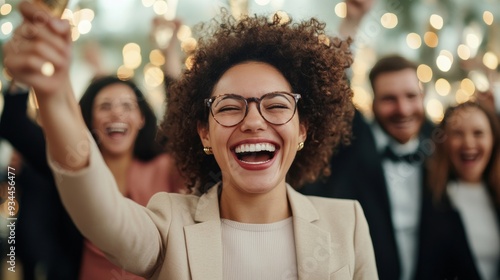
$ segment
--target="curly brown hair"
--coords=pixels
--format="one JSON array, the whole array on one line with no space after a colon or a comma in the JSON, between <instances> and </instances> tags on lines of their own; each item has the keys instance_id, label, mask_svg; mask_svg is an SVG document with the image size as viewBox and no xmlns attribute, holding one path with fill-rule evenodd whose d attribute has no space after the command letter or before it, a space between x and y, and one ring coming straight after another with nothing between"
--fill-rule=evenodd
<instances>
[{"instance_id":1,"label":"curly brown hair","mask_svg":"<svg viewBox=\"0 0 500 280\"><path fill-rule=\"evenodd\" d=\"M277 68L292 86L292 92L300 93L303 97L298 104L299 122L307 124L307 138L304 149L298 153L287 175L286 181L295 187L314 181L320 173L325 176L329 175L329 160L336 146L341 142L348 143L350 138L351 122L353 117L352 92L348 84L345 69L351 65L352 59L349 47L351 40L343 41L337 38L329 38L324 34L325 24L315 19L294 23L290 20L285 22L276 14L271 18L257 15L236 20L223 11L221 16L214 19L208 24L198 27L203 34L192 57L193 66L186 71L181 78L169 87L168 108L161 129L168 139L167 150L173 154L183 175L187 178L188 187L193 191L204 193L215 183L221 180L221 171L213 156L206 156L197 130L197 124L208 126L209 112L203 101L210 96L220 77L232 66L247 61L255 61L267 63Z\"/></svg>"}]
</instances>

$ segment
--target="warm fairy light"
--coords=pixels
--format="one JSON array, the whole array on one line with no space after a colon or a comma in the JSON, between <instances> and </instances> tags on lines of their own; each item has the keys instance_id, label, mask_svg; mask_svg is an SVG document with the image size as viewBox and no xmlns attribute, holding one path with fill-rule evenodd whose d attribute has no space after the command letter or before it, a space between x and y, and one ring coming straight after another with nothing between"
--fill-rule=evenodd
<instances>
[{"instance_id":1,"label":"warm fairy light","mask_svg":"<svg viewBox=\"0 0 500 280\"><path fill-rule=\"evenodd\" d=\"M477 90L482 92L487 91L490 87L490 83L488 78L483 71L478 71L474 70L470 72L469 73L468 77L472 80Z\"/></svg>"},{"instance_id":2,"label":"warm fairy light","mask_svg":"<svg viewBox=\"0 0 500 280\"><path fill-rule=\"evenodd\" d=\"M195 50L197 46L197 42L196 39L192 38L188 38L181 43L181 48L185 53L189 53L194 51Z\"/></svg>"},{"instance_id":3,"label":"warm fairy light","mask_svg":"<svg viewBox=\"0 0 500 280\"><path fill-rule=\"evenodd\" d=\"M436 14L432 14L430 18L430 22L431 26L438 30L440 30L443 26L443 18L440 16Z\"/></svg>"},{"instance_id":4,"label":"warm fairy light","mask_svg":"<svg viewBox=\"0 0 500 280\"><path fill-rule=\"evenodd\" d=\"M129 43L124 46L122 53L123 53L123 62L124 66L130 69L135 69L139 67L141 65L142 61L141 50L139 45L135 43Z\"/></svg>"},{"instance_id":5,"label":"warm fairy light","mask_svg":"<svg viewBox=\"0 0 500 280\"><path fill-rule=\"evenodd\" d=\"M345 18L346 16L347 10L345 2L339 2L335 7L335 14L340 18Z\"/></svg>"},{"instance_id":6,"label":"warm fairy light","mask_svg":"<svg viewBox=\"0 0 500 280\"><path fill-rule=\"evenodd\" d=\"M75 27L71 29L71 34L72 40L73 42L77 41L80 37L81 34L80 33L77 27Z\"/></svg>"},{"instance_id":7,"label":"warm fairy light","mask_svg":"<svg viewBox=\"0 0 500 280\"><path fill-rule=\"evenodd\" d=\"M436 33L432 32L429 31L424 34L424 41L426 45L432 48L438 47L439 39Z\"/></svg>"},{"instance_id":8,"label":"warm fairy light","mask_svg":"<svg viewBox=\"0 0 500 280\"><path fill-rule=\"evenodd\" d=\"M483 14L483 18L484 22L488 25L492 25L494 20L494 15L489 11L485 11Z\"/></svg>"},{"instance_id":9,"label":"warm fairy light","mask_svg":"<svg viewBox=\"0 0 500 280\"><path fill-rule=\"evenodd\" d=\"M496 70L498 66L499 63L498 58L493 52L486 52L484 55L482 60L484 65L488 68L492 70Z\"/></svg>"},{"instance_id":10,"label":"warm fairy light","mask_svg":"<svg viewBox=\"0 0 500 280\"><path fill-rule=\"evenodd\" d=\"M455 98L456 102L459 104L466 102L470 100L470 96L463 90L462 89L458 89L456 93Z\"/></svg>"},{"instance_id":11,"label":"warm fairy light","mask_svg":"<svg viewBox=\"0 0 500 280\"><path fill-rule=\"evenodd\" d=\"M192 37L192 32L189 26L185 25L183 25L179 27L179 29L177 33L177 38L181 41L183 41L191 37Z\"/></svg>"},{"instance_id":12,"label":"warm fairy light","mask_svg":"<svg viewBox=\"0 0 500 280\"><path fill-rule=\"evenodd\" d=\"M163 84L164 76L163 71L158 67L153 65L149 65L144 68L144 78L145 82L148 87L157 87Z\"/></svg>"},{"instance_id":13,"label":"warm fairy light","mask_svg":"<svg viewBox=\"0 0 500 280\"><path fill-rule=\"evenodd\" d=\"M75 21L81 21L85 20L89 21L93 21L95 17L95 14L93 10L86 8L84 9L82 9L76 12L74 12L74 17Z\"/></svg>"},{"instance_id":14,"label":"warm fairy light","mask_svg":"<svg viewBox=\"0 0 500 280\"><path fill-rule=\"evenodd\" d=\"M436 60L436 64L439 69L444 72L448 72L451 68L453 63L453 54L450 52L446 50L442 50Z\"/></svg>"},{"instance_id":15,"label":"warm fairy light","mask_svg":"<svg viewBox=\"0 0 500 280\"><path fill-rule=\"evenodd\" d=\"M0 28L1 28L2 33L5 35L9 35L13 30L13 24L10 22L6 22L2 24Z\"/></svg>"},{"instance_id":16,"label":"warm fairy light","mask_svg":"<svg viewBox=\"0 0 500 280\"><path fill-rule=\"evenodd\" d=\"M191 69L194 63L194 59L193 55L191 55L187 57L185 63L186 68L189 70Z\"/></svg>"},{"instance_id":17,"label":"warm fairy light","mask_svg":"<svg viewBox=\"0 0 500 280\"><path fill-rule=\"evenodd\" d=\"M417 75L420 81L424 83L426 83L432 80L433 73L431 68L428 65L422 64L418 66L417 71Z\"/></svg>"},{"instance_id":18,"label":"warm fairy light","mask_svg":"<svg viewBox=\"0 0 500 280\"><path fill-rule=\"evenodd\" d=\"M4 16L9 15L7 14L11 13L12 9L12 5L8 4L3 4L0 8L0 14Z\"/></svg>"},{"instance_id":19,"label":"warm fairy light","mask_svg":"<svg viewBox=\"0 0 500 280\"><path fill-rule=\"evenodd\" d=\"M134 75L134 70L126 67L126 66L123 65L119 67L117 71L117 77L122 80L127 80L131 79Z\"/></svg>"},{"instance_id":20,"label":"warm fairy light","mask_svg":"<svg viewBox=\"0 0 500 280\"><path fill-rule=\"evenodd\" d=\"M319 36L318 34L318 42L323 44L327 46L330 46L330 41L329 37L324 34L320 34Z\"/></svg>"},{"instance_id":21,"label":"warm fairy light","mask_svg":"<svg viewBox=\"0 0 500 280\"><path fill-rule=\"evenodd\" d=\"M385 13L381 18L381 22L382 26L388 29L392 29L396 27L398 23L398 18L396 14L392 13Z\"/></svg>"},{"instance_id":22,"label":"warm fairy light","mask_svg":"<svg viewBox=\"0 0 500 280\"><path fill-rule=\"evenodd\" d=\"M124 55L126 52L133 51L140 52L141 50L140 46L138 44L134 43L129 43L127 44L123 47L123 51L122 51Z\"/></svg>"},{"instance_id":23,"label":"warm fairy light","mask_svg":"<svg viewBox=\"0 0 500 280\"><path fill-rule=\"evenodd\" d=\"M166 2L162 0L158 0L160 1L156 1L153 5L153 11L158 15L163 15L167 13L168 7L167 2Z\"/></svg>"},{"instance_id":24,"label":"warm fairy light","mask_svg":"<svg viewBox=\"0 0 500 280\"><path fill-rule=\"evenodd\" d=\"M257 5L264 6L269 4L270 2L270 0L255 0L255 2Z\"/></svg>"},{"instance_id":25,"label":"warm fairy light","mask_svg":"<svg viewBox=\"0 0 500 280\"><path fill-rule=\"evenodd\" d=\"M427 102L426 107L426 111L432 121L436 122L436 123L441 121L443 119L444 115L444 111L443 104L438 100L434 98L432 98Z\"/></svg>"},{"instance_id":26,"label":"warm fairy light","mask_svg":"<svg viewBox=\"0 0 500 280\"><path fill-rule=\"evenodd\" d=\"M409 33L406 38L407 45L411 48L413 49L417 49L421 47L422 41L420 36L416 33Z\"/></svg>"},{"instance_id":27,"label":"warm fairy light","mask_svg":"<svg viewBox=\"0 0 500 280\"><path fill-rule=\"evenodd\" d=\"M464 91L464 93L470 96L474 95L476 88L473 81L471 79L467 78L466 78L462 80L460 84L460 88Z\"/></svg>"},{"instance_id":28,"label":"warm fairy light","mask_svg":"<svg viewBox=\"0 0 500 280\"><path fill-rule=\"evenodd\" d=\"M370 94L363 88L359 86L353 86L352 89L354 95L352 100L355 106L364 112L367 111L371 110L371 105L372 98Z\"/></svg>"},{"instance_id":29,"label":"warm fairy light","mask_svg":"<svg viewBox=\"0 0 500 280\"><path fill-rule=\"evenodd\" d=\"M83 20L78 23L78 27L77 27L80 34L86 34L90 32L92 28L92 24L91 22L86 20Z\"/></svg>"},{"instance_id":30,"label":"warm fairy light","mask_svg":"<svg viewBox=\"0 0 500 280\"><path fill-rule=\"evenodd\" d=\"M160 66L165 64L165 57L161 51L157 49L150 51L149 57L151 64L155 65L156 66Z\"/></svg>"},{"instance_id":31,"label":"warm fairy light","mask_svg":"<svg viewBox=\"0 0 500 280\"><path fill-rule=\"evenodd\" d=\"M442 96L446 96L450 93L451 89L451 87L450 83L446 80L442 78L441 78L437 80L435 84L435 89L438 94Z\"/></svg>"},{"instance_id":32,"label":"warm fairy light","mask_svg":"<svg viewBox=\"0 0 500 280\"><path fill-rule=\"evenodd\" d=\"M142 4L146 7L150 7L153 6L156 1L157 0L142 0Z\"/></svg>"},{"instance_id":33,"label":"warm fairy light","mask_svg":"<svg viewBox=\"0 0 500 280\"><path fill-rule=\"evenodd\" d=\"M280 18L280 22L278 23L282 24L285 24L289 22L290 20L290 16L284 11L279 10L281 11L276 11L275 14ZM272 16L271 19L273 18Z\"/></svg>"},{"instance_id":34,"label":"warm fairy light","mask_svg":"<svg viewBox=\"0 0 500 280\"><path fill-rule=\"evenodd\" d=\"M478 48L481 42L480 43L480 38L475 34L468 34L466 37L466 42L469 47L474 48Z\"/></svg>"},{"instance_id":35,"label":"warm fairy light","mask_svg":"<svg viewBox=\"0 0 500 280\"><path fill-rule=\"evenodd\" d=\"M74 15L73 11L69 10L70 9L65 9L62 14L61 18L69 21L70 23L70 24L74 25Z\"/></svg>"},{"instance_id":36,"label":"warm fairy light","mask_svg":"<svg viewBox=\"0 0 500 280\"><path fill-rule=\"evenodd\" d=\"M471 52L469 47L463 44L460 44L457 49L457 53L460 59L461 58L463 60L467 60L471 58Z\"/></svg>"}]
</instances>

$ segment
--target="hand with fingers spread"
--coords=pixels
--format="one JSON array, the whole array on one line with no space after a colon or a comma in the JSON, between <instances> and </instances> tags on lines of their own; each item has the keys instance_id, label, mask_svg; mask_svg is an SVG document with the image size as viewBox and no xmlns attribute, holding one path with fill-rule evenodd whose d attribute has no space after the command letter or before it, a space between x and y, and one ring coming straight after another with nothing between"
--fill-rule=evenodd
<instances>
[{"instance_id":1,"label":"hand with fingers spread","mask_svg":"<svg viewBox=\"0 0 500 280\"><path fill-rule=\"evenodd\" d=\"M71 54L71 30L68 22L52 17L47 9L39 5L24 1L19 4L19 9L24 19L21 25L15 30L13 38L5 44L3 48L4 54L4 65L16 81L32 86L36 91L39 97L48 94L54 94L62 90L66 90L60 85L69 85L69 70Z\"/></svg>"}]
</instances>

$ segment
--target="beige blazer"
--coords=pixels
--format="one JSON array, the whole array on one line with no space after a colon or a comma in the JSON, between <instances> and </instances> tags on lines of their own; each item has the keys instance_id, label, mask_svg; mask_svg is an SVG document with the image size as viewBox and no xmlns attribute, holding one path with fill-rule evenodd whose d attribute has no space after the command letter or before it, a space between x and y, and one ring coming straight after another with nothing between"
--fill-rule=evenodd
<instances>
[{"instance_id":1,"label":"beige blazer","mask_svg":"<svg viewBox=\"0 0 500 280\"><path fill-rule=\"evenodd\" d=\"M152 198L147 207L143 207L121 196L111 174L105 164L94 142L91 138L91 154L89 167L77 172L66 172L51 162L61 197L72 218L84 236L106 253L111 260L131 272L152 279L192 280L223 279L221 228L218 199L217 184L202 196L162 193L158 193ZM294 234L296 247L298 279L378 279L372 245L366 220L359 204L355 201L303 196L287 185L288 199L292 210Z\"/></svg>"}]
</instances>

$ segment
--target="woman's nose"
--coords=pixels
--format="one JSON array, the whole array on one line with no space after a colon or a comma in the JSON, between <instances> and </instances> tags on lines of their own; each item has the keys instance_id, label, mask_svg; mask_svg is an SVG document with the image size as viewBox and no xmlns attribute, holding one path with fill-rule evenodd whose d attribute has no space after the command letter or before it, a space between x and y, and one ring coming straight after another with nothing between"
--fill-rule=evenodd
<instances>
[{"instance_id":1,"label":"woman's nose","mask_svg":"<svg viewBox=\"0 0 500 280\"><path fill-rule=\"evenodd\" d=\"M248 105L248 110L247 114L244 119L241 126L242 130L255 130L264 129L267 127L267 123L260 113L258 108L258 104L253 102Z\"/></svg>"}]
</instances>

